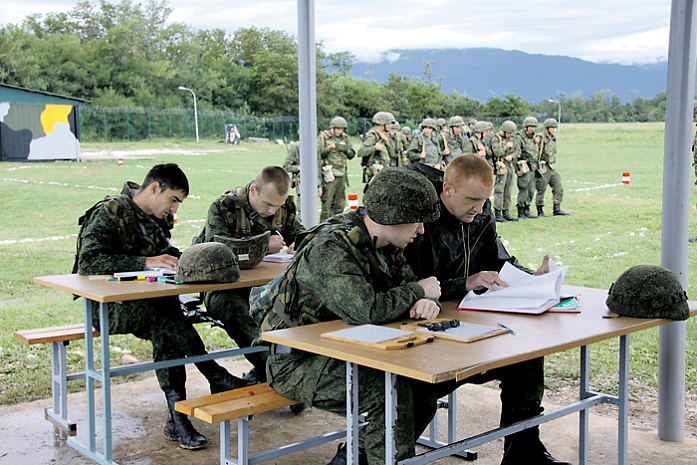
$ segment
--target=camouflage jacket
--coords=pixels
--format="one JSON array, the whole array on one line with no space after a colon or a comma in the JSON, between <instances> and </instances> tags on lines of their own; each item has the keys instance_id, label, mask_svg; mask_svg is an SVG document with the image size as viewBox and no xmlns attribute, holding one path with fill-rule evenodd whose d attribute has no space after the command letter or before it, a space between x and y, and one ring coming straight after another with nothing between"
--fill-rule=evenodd
<instances>
[{"instance_id":1,"label":"camouflage jacket","mask_svg":"<svg viewBox=\"0 0 697 465\"><path fill-rule=\"evenodd\" d=\"M443 159L445 166L457 156L461 154L465 153L465 146L466 140L461 133L455 136L454 137L451 131L445 131L442 133L445 143L449 149L449 154L443 156Z\"/></svg>"},{"instance_id":2,"label":"camouflage jacket","mask_svg":"<svg viewBox=\"0 0 697 465\"><path fill-rule=\"evenodd\" d=\"M387 137L388 141L383 140L378 132L374 127L366 133L363 141L358 151L358 156L361 157L361 165L366 167L372 164L382 164L384 168L391 165L391 160L397 158L396 150L389 136ZM378 152L375 147L377 143L383 144L385 148Z\"/></svg>"},{"instance_id":3,"label":"camouflage jacket","mask_svg":"<svg viewBox=\"0 0 697 465\"><path fill-rule=\"evenodd\" d=\"M299 187L300 179L300 147L299 142L291 142L288 147L286 159L284 160L283 167L286 172L288 172L291 177L292 183L291 187ZM321 164L318 155L318 172L317 185L318 187L322 185L322 177L320 168Z\"/></svg>"},{"instance_id":4,"label":"camouflage jacket","mask_svg":"<svg viewBox=\"0 0 697 465\"><path fill-rule=\"evenodd\" d=\"M145 213L132 199L132 193L138 189L140 185L127 181L120 195L106 201L94 210L91 216L87 219L81 234L78 255L78 263L79 273L87 275L110 274L116 272L144 270L146 257L168 254L179 257L180 251L171 245L170 240L173 225L171 217L160 219Z\"/></svg>"},{"instance_id":5,"label":"camouflage jacket","mask_svg":"<svg viewBox=\"0 0 697 465\"><path fill-rule=\"evenodd\" d=\"M218 235L236 238L242 238L257 235L269 230L256 218L260 218L259 214L253 210L248 200L248 195L251 183L243 187L239 187L227 192L212 203L209 209L205 226L194 242L208 242L212 240L214 235ZM273 231L278 231L283 237L285 242L289 245L294 242L297 234L304 229L299 220L293 196L288 196L285 202L273 216L262 218L271 226Z\"/></svg>"},{"instance_id":6,"label":"camouflage jacket","mask_svg":"<svg viewBox=\"0 0 697 465\"><path fill-rule=\"evenodd\" d=\"M520 154L517 161L524 161L528 163L528 167L532 170L536 169L537 165L538 151L538 146L535 134L531 134L524 128L516 133L513 137L520 148Z\"/></svg>"},{"instance_id":7,"label":"camouflage jacket","mask_svg":"<svg viewBox=\"0 0 697 465\"><path fill-rule=\"evenodd\" d=\"M413 305L424 296L424 291L406 262L401 249L390 245L376 249L363 221L365 211L361 207L357 211L342 215L336 221L342 223L339 227L332 225L322 226L330 229L324 234L319 232L308 242L303 241L298 252L295 279L297 285L293 285L290 312L292 319L302 325L341 319L350 324L383 324L405 316ZM271 312L262 323L262 331L285 328L289 325ZM279 292L290 292L287 288Z\"/></svg>"},{"instance_id":8,"label":"camouflage jacket","mask_svg":"<svg viewBox=\"0 0 697 465\"><path fill-rule=\"evenodd\" d=\"M422 134L418 134L413 138L407 151L407 157L411 162L422 163L432 167L439 165L442 170L442 155L439 146L431 139L427 138ZM424 143L426 155L422 160L421 154L424 149Z\"/></svg>"},{"instance_id":9,"label":"camouflage jacket","mask_svg":"<svg viewBox=\"0 0 697 465\"><path fill-rule=\"evenodd\" d=\"M513 137L509 138L505 138L501 133L496 133L491 140L491 148L494 162L504 161L506 164L511 165L516 162L520 153L520 147L516 142ZM505 160L505 157L510 155L512 157L511 161ZM510 149L507 145L509 141L513 143Z\"/></svg>"},{"instance_id":10,"label":"camouflage jacket","mask_svg":"<svg viewBox=\"0 0 697 465\"><path fill-rule=\"evenodd\" d=\"M335 136L332 131L326 130L320 132L317 141L317 148L321 162L321 166L328 165L332 165L332 172L335 177L346 176L347 160L353 159L355 155L355 151L348 136L344 133L339 137ZM332 144L337 144L333 150L328 150L327 147Z\"/></svg>"},{"instance_id":11,"label":"camouflage jacket","mask_svg":"<svg viewBox=\"0 0 697 465\"><path fill-rule=\"evenodd\" d=\"M482 155L492 167L493 165L493 154L490 147L485 140L481 140L476 134L472 136L465 142L463 151L466 153L473 153L482 156L480 152L481 149L484 149L485 155Z\"/></svg>"},{"instance_id":12,"label":"camouflage jacket","mask_svg":"<svg viewBox=\"0 0 697 465\"><path fill-rule=\"evenodd\" d=\"M557 151L556 144L556 137L547 133L547 131L545 131L540 134L541 138L540 143L540 152L539 161L544 161L551 169L555 169Z\"/></svg>"}]
</instances>

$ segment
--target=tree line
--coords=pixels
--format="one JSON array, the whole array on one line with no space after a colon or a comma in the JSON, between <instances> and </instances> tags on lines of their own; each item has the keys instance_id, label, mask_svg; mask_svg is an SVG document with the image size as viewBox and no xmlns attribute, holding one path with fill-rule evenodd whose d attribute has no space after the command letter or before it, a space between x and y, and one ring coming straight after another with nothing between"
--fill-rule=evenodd
<instances>
[{"instance_id":1,"label":"tree line","mask_svg":"<svg viewBox=\"0 0 697 465\"><path fill-rule=\"evenodd\" d=\"M195 91L199 108L260 117L291 116L298 114L297 42L295 38L282 31L254 27L240 28L230 35L221 29L199 30L182 23L166 23L172 10L166 0L148 0L142 4L126 0L116 3L101 0L97 3L86 0L78 3L68 12L29 15L21 24L9 24L0 28L0 83L86 99L101 107L189 108L192 95L177 88L183 85ZM459 115L464 117L557 116L557 104L546 100L532 104L512 94L490 97L485 104L456 92L444 93L439 80L434 78L429 61L424 63L424 76L418 79L393 73L383 83L352 77L350 73L355 58L350 52L326 53L321 43L316 45L317 63L317 102L319 119L340 115L349 118L369 118L378 111L389 110L400 120ZM635 98L623 105L618 96L604 90L589 98L560 94L553 97L561 104L563 122L663 121L665 114L665 91L651 99Z\"/></svg>"}]
</instances>

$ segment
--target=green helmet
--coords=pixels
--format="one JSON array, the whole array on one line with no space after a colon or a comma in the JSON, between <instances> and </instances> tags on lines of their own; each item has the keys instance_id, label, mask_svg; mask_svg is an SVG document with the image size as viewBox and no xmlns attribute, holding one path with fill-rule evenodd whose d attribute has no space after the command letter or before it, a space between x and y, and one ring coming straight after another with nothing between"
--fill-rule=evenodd
<instances>
[{"instance_id":1,"label":"green helmet","mask_svg":"<svg viewBox=\"0 0 697 465\"><path fill-rule=\"evenodd\" d=\"M501 128L502 131L505 132L513 133L517 131L517 127L515 123L513 121L507 120L502 123Z\"/></svg>"},{"instance_id":2,"label":"green helmet","mask_svg":"<svg viewBox=\"0 0 697 465\"><path fill-rule=\"evenodd\" d=\"M435 120L431 118L425 118L421 123L421 127L429 127L435 130L437 130L437 125L436 120Z\"/></svg>"},{"instance_id":3,"label":"green helmet","mask_svg":"<svg viewBox=\"0 0 697 465\"><path fill-rule=\"evenodd\" d=\"M482 133L490 128L489 123L485 121L479 121L474 125L474 129L473 129L475 133Z\"/></svg>"},{"instance_id":4,"label":"green helmet","mask_svg":"<svg viewBox=\"0 0 697 465\"><path fill-rule=\"evenodd\" d=\"M268 249L270 236L270 230L258 235L244 238L235 238L217 235L213 235L213 241L222 243L228 246L238 259L240 269L249 269L258 265L263 259Z\"/></svg>"},{"instance_id":5,"label":"green helmet","mask_svg":"<svg viewBox=\"0 0 697 465\"><path fill-rule=\"evenodd\" d=\"M400 123L395 121L392 126L392 129L397 131L400 130L401 126Z\"/></svg>"},{"instance_id":6,"label":"green helmet","mask_svg":"<svg viewBox=\"0 0 697 465\"><path fill-rule=\"evenodd\" d=\"M449 127L461 126L465 126L464 120L462 117L458 116L454 116L450 118L449 123Z\"/></svg>"},{"instance_id":7,"label":"green helmet","mask_svg":"<svg viewBox=\"0 0 697 465\"><path fill-rule=\"evenodd\" d=\"M533 116L529 116L524 119L523 124L524 127L535 126L535 127L539 124L538 120L534 117Z\"/></svg>"},{"instance_id":8,"label":"green helmet","mask_svg":"<svg viewBox=\"0 0 697 465\"><path fill-rule=\"evenodd\" d=\"M552 127L556 128L558 127L558 123L556 119L553 118L549 118L545 120L543 124L545 129Z\"/></svg>"},{"instance_id":9,"label":"green helmet","mask_svg":"<svg viewBox=\"0 0 697 465\"><path fill-rule=\"evenodd\" d=\"M437 118L436 121L436 125L439 126L445 126L446 124L446 120L443 118Z\"/></svg>"},{"instance_id":10,"label":"green helmet","mask_svg":"<svg viewBox=\"0 0 697 465\"><path fill-rule=\"evenodd\" d=\"M343 117L337 116L330 121L330 129L337 128L341 128L346 129L347 127L347 122Z\"/></svg>"},{"instance_id":11,"label":"green helmet","mask_svg":"<svg viewBox=\"0 0 697 465\"><path fill-rule=\"evenodd\" d=\"M174 279L183 283L202 282L211 282L228 283L237 281L240 276L240 269L236 258L230 249L222 244L210 242L193 245L183 251L178 263L177 272Z\"/></svg>"},{"instance_id":12,"label":"green helmet","mask_svg":"<svg viewBox=\"0 0 697 465\"><path fill-rule=\"evenodd\" d=\"M611 311L620 315L641 318L666 318L676 320L685 320L691 315L687 301L688 298L678 278L671 270L655 265L639 265L630 268L621 274L609 289L606 304Z\"/></svg>"},{"instance_id":13,"label":"green helmet","mask_svg":"<svg viewBox=\"0 0 697 465\"><path fill-rule=\"evenodd\" d=\"M363 202L365 210L372 220L383 225L429 222L435 221L440 215L438 196L433 186L425 176L402 167L388 167L377 173L364 188Z\"/></svg>"},{"instance_id":14,"label":"green helmet","mask_svg":"<svg viewBox=\"0 0 697 465\"><path fill-rule=\"evenodd\" d=\"M401 128L401 132L404 134L411 134L411 128L407 126L405 126Z\"/></svg>"},{"instance_id":15,"label":"green helmet","mask_svg":"<svg viewBox=\"0 0 697 465\"><path fill-rule=\"evenodd\" d=\"M379 125L391 124L394 119L393 116L389 113L384 111L379 111L374 115L372 120L374 124Z\"/></svg>"},{"instance_id":16,"label":"green helmet","mask_svg":"<svg viewBox=\"0 0 697 465\"><path fill-rule=\"evenodd\" d=\"M386 112L389 118L389 122L387 123L391 123L393 124L397 122L396 119L392 113L388 112Z\"/></svg>"}]
</instances>

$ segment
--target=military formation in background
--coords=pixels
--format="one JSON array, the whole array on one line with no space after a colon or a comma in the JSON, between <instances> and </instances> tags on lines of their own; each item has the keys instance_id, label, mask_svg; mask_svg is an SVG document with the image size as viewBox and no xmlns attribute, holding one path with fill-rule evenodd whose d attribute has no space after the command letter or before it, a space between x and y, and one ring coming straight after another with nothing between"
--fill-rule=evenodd
<instances>
[{"instance_id":1,"label":"military formation in background","mask_svg":"<svg viewBox=\"0 0 697 465\"><path fill-rule=\"evenodd\" d=\"M408 126L401 126L392 113L380 110L372 117L373 127L361 136L361 146L355 152L347 134L347 120L337 115L330 122L329 129L321 131L317 139L318 162L318 194L321 199L321 222L344 211L346 207L346 188L349 184L347 162L358 155L361 161L363 183L367 183L380 171L389 166L405 166L416 163L428 166L442 171L456 156L472 153L485 159L494 170L494 215L497 222L515 221L548 216L544 210L546 190L549 186L552 192L554 216L565 216L569 214L561 209L564 191L560 174L556 170L556 155L557 151L555 134L558 124L557 119L549 118L542 123L543 130L538 133L539 120L532 116L525 118L521 130L512 120L502 122L498 132L494 132L492 122L469 119L467 124L462 116L452 116L448 121L444 118L426 118L413 130ZM299 142L291 142L283 168L290 174L300 203L300 161ZM514 209L512 203L514 184L518 192ZM534 201L536 216L531 210Z\"/></svg>"}]
</instances>

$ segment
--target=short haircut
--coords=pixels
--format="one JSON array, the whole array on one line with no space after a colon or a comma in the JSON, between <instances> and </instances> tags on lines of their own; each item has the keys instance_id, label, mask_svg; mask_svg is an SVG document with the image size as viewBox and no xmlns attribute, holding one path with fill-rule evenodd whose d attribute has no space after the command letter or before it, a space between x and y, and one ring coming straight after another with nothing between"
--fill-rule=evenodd
<instances>
[{"instance_id":1,"label":"short haircut","mask_svg":"<svg viewBox=\"0 0 697 465\"><path fill-rule=\"evenodd\" d=\"M276 190L279 195L286 195L290 188L291 181L287 172L281 166L267 166L261 170L255 179L255 184L258 192L261 192L267 184L272 184L275 186Z\"/></svg>"},{"instance_id":2,"label":"short haircut","mask_svg":"<svg viewBox=\"0 0 697 465\"><path fill-rule=\"evenodd\" d=\"M457 156L446 166L443 181L457 187L465 179L469 179L473 178L479 180L486 185L493 185L493 171L491 167L485 159L475 154L470 153Z\"/></svg>"},{"instance_id":3,"label":"short haircut","mask_svg":"<svg viewBox=\"0 0 697 465\"><path fill-rule=\"evenodd\" d=\"M171 163L161 164L153 166L147 174L140 188L143 189L155 182L159 183L162 191L169 189L183 191L184 195L188 197L189 191L189 185L187 177L177 164Z\"/></svg>"}]
</instances>

